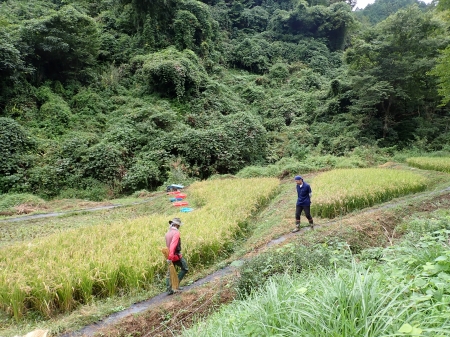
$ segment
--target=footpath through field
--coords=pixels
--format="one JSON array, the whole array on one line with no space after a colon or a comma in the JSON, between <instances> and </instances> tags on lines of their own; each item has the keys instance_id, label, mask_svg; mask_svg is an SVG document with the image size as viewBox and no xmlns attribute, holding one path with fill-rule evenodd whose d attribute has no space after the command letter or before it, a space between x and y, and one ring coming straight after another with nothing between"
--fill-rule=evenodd
<instances>
[{"instance_id":1,"label":"footpath through field","mask_svg":"<svg viewBox=\"0 0 450 337\"><path fill-rule=\"evenodd\" d=\"M101 206L88 208L84 208L75 210L60 212L54 212L37 214L27 215L19 217L8 218L6 219L0 219L0 223L9 222L14 222L25 221L43 218L55 217L78 213L83 212L92 212L106 210L113 209L121 207L125 207L134 205L138 205L146 203L156 198L156 196L154 197L148 198L144 200L131 203L127 204L117 204Z\"/></svg>"}]
</instances>

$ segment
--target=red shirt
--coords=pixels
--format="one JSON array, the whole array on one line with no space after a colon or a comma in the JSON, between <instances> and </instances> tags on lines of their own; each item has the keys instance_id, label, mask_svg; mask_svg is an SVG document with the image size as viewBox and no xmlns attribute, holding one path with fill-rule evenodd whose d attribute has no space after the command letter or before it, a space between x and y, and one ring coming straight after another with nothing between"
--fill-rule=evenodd
<instances>
[{"instance_id":1,"label":"red shirt","mask_svg":"<svg viewBox=\"0 0 450 337\"><path fill-rule=\"evenodd\" d=\"M166 245L169 250L169 254L168 259L172 261L176 261L180 260L182 256L181 253L181 242L180 233L178 229L174 227L171 227L165 236L166 244Z\"/></svg>"}]
</instances>

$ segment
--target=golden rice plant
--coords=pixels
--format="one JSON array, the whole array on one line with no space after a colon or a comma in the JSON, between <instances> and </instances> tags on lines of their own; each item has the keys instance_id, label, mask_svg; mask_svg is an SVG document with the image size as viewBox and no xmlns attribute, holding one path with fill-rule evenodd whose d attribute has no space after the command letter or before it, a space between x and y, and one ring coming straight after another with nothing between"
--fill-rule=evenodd
<instances>
[{"instance_id":1,"label":"golden rice plant","mask_svg":"<svg viewBox=\"0 0 450 337\"><path fill-rule=\"evenodd\" d=\"M114 223L70 230L27 242L8 246L0 250L0 307L18 320L28 310L35 310L48 317L56 313L69 311L80 303L88 303L97 297L104 297L136 288L145 288L163 277L167 266L159 249L165 245L164 237L171 216L153 215ZM191 204L202 206L187 214L180 213L174 206L174 213L182 218L184 224L181 228L183 252L191 267L213 262L218 257L225 254L231 243L245 228L245 222L276 190L279 183L277 179L268 178L258 179L240 179L218 180L196 183L190 186L186 193Z\"/></svg>"},{"instance_id":2,"label":"golden rice plant","mask_svg":"<svg viewBox=\"0 0 450 337\"><path fill-rule=\"evenodd\" d=\"M426 180L423 176L409 171L402 170L375 168L366 168L362 169L344 169L328 171L317 176L311 185L313 190L313 202L311 206L311 211L313 215L325 218L332 218L359 209L372 206L375 204L384 202L403 195L423 191L426 187Z\"/></svg>"},{"instance_id":3,"label":"golden rice plant","mask_svg":"<svg viewBox=\"0 0 450 337\"><path fill-rule=\"evenodd\" d=\"M450 157L412 157L405 160L409 165L418 168L428 170L432 170L450 173Z\"/></svg>"}]
</instances>

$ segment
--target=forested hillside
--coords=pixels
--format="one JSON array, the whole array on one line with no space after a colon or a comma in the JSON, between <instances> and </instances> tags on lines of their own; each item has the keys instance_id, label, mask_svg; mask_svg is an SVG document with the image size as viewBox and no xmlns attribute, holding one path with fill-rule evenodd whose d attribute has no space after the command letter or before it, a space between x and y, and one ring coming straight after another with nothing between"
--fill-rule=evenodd
<instances>
[{"instance_id":1,"label":"forested hillside","mask_svg":"<svg viewBox=\"0 0 450 337\"><path fill-rule=\"evenodd\" d=\"M207 178L215 174L233 174L250 165L268 165L287 159L306 163L316 156L330 155L343 156L363 147L398 149L414 146L424 150L449 150L450 50L448 0L427 6L418 1L398 1L398 8L384 13L381 0L359 13L352 12L355 1L317 0L98 0L0 0L0 193L32 193L45 197L79 197L97 200L143 189L152 190L168 182Z\"/></svg>"}]
</instances>

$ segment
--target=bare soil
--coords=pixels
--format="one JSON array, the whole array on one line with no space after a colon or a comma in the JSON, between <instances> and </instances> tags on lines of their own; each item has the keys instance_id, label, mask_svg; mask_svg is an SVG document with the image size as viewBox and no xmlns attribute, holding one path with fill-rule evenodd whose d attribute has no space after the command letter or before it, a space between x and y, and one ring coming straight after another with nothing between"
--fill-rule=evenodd
<instances>
[{"instance_id":1,"label":"bare soil","mask_svg":"<svg viewBox=\"0 0 450 337\"><path fill-rule=\"evenodd\" d=\"M95 336L102 336L113 337L126 336L131 337L135 336L144 337L172 337L177 335L182 331L183 327L188 327L206 317L217 310L223 305L233 301L236 295L232 285L234 276L228 276L220 280L215 280L198 288L187 291L183 291L167 297L161 304L140 315L130 315L111 327L101 329L96 332Z\"/></svg>"}]
</instances>

